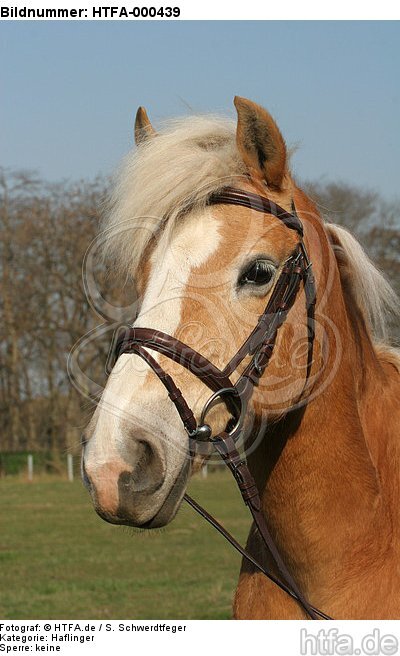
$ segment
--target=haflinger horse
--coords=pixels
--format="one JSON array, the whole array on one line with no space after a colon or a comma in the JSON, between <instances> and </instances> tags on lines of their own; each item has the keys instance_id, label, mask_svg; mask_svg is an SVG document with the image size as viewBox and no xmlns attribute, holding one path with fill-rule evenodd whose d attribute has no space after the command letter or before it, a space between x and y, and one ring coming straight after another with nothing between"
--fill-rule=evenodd
<instances>
[{"instance_id":1,"label":"haflinger horse","mask_svg":"<svg viewBox=\"0 0 400 656\"><path fill-rule=\"evenodd\" d=\"M138 110L135 126L136 150L128 156L116 179L104 225L105 254L128 281L135 281L140 301L137 317L118 340L117 359L83 439L83 475L98 514L109 522L147 528L162 527L173 519L184 497L189 478L218 450L232 470L255 520L249 535L234 602L234 616L239 619L316 619L315 608L336 619L400 618L400 543L399 492L400 356L388 343L386 327L392 312L397 312L396 296L352 235L343 228L323 221L313 201L296 184L290 172L287 149L279 129L267 110L250 101L236 96L237 122L214 116L193 116L173 121L156 133L143 107Z\"/></svg>"}]
</instances>

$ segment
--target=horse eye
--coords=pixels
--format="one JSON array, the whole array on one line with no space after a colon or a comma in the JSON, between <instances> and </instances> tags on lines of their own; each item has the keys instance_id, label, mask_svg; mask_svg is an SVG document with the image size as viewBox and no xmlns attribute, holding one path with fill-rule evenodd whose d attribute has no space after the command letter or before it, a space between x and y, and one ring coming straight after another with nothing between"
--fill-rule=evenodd
<instances>
[{"instance_id":1,"label":"horse eye","mask_svg":"<svg viewBox=\"0 0 400 656\"><path fill-rule=\"evenodd\" d=\"M275 273L275 268L273 264L266 260L262 260L256 259L241 275L238 282L239 286L243 286L249 284L259 286L265 285L271 281Z\"/></svg>"}]
</instances>

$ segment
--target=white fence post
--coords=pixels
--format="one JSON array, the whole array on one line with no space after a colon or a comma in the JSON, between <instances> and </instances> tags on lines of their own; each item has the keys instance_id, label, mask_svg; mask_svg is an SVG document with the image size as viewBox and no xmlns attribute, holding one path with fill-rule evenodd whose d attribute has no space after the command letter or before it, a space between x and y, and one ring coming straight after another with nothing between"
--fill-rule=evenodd
<instances>
[{"instance_id":1,"label":"white fence post","mask_svg":"<svg viewBox=\"0 0 400 656\"><path fill-rule=\"evenodd\" d=\"M73 482L74 478L73 465L73 458L72 454L67 454L67 462L68 480L71 482Z\"/></svg>"},{"instance_id":2,"label":"white fence post","mask_svg":"<svg viewBox=\"0 0 400 656\"><path fill-rule=\"evenodd\" d=\"M28 481L31 482L33 481L33 455L31 454L29 454L27 459L28 469Z\"/></svg>"}]
</instances>

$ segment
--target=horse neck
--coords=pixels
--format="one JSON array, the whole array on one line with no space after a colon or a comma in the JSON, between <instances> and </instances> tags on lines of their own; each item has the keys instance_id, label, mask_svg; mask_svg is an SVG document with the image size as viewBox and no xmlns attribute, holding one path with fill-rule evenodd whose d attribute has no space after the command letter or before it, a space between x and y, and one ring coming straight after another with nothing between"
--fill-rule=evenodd
<instances>
[{"instance_id":1,"label":"horse neck","mask_svg":"<svg viewBox=\"0 0 400 656\"><path fill-rule=\"evenodd\" d=\"M381 506L381 490L376 467L377 447L365 430L365 415L371 395L376 394L382 370L362 320L355 315L350 318L338 283L338 296L341 308L335 307L335 324L341 314L341 339L343 346L342 356L334 380L325 390L306 405L267 427L261 445L249 460L249 465L262 492L263 508L278 545L293 571L304 584L310 584L310 575L321 583L324 579L321 568L326 575L356 547L360 548L360 535L364 540L370 528L373 535L380 530L379 523L385 521Z\"/></svg>"}]
</instances>

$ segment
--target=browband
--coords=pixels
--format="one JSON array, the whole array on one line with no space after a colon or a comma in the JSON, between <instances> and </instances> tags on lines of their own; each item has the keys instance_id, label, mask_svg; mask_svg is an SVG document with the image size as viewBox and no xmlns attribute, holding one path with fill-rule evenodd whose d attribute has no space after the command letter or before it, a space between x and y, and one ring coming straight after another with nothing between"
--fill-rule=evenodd
<instances>
[{"instance_id":1,"label":"browband","mask_svg":"<svg viewBox=\"0 0 400 656\"><path fill-rule=\"evenodd\" d=\"M303 226L297 215L294 204L292 202L292 213L288 212L268 198L246 191L239 190L233 187L225 187L224 189L211 195L209 199L209 204L229 204L238 205L264 213L271 214L280 220L289 228L297 231L300 236L303 237Z\"/></svg>"}]
</instances>

